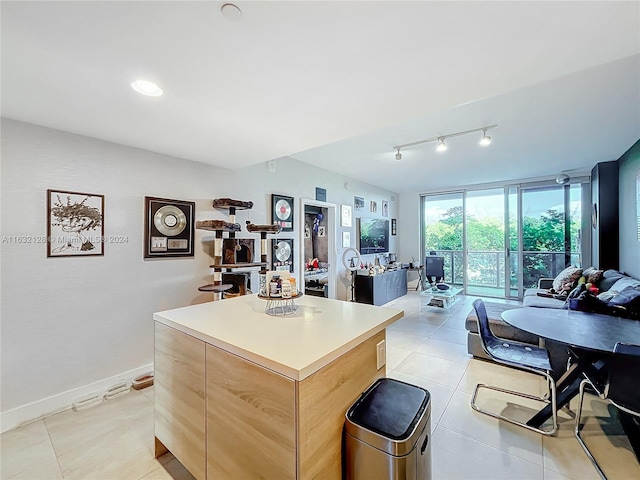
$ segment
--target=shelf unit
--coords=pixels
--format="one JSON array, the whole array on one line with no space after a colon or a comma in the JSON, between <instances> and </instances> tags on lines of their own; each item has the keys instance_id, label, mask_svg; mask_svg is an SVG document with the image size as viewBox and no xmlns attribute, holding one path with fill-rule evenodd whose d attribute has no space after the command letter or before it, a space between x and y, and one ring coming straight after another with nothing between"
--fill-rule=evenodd
<instances>
[{"instance_id":1,"label":"shelf unit","mask_svg":"<svg viewBox=\"0 0 640 480\"><path fill-rule=\"evenodd\" d=\"M215 232L213 258L213 264L209 266L213 271L213 283L197 288L201 291L214 293L214 301L222 299L222 292L232 288L232 284L222 284L222 272L237 269L255 267L261 267L260 274L266 273L267 257L266 234L271 233L280 233L281 227L277 225L255 225L247 221L246 227L249 233L261 233L261 262L247 262L223 263L223 249L224 233L227 232L227 239L235 239L236 233L241 231L241 226L236 221L236 211L253 208L253 202L236 200L228 198L213 199L213 207L217 209L228 210L228 221L220 220L205 220L196 222L197 229Z\"/></svg>"}]
</instances>

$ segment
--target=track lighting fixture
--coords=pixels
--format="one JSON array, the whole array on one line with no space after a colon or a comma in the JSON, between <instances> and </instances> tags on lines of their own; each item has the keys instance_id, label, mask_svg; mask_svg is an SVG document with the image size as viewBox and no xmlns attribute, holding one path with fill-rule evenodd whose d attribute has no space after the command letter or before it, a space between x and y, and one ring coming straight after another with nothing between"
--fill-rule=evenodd
<instances>
[{"instance_id":1,"label":"track lighting fixture","mask_svg":"<svg viewBox=\"0 0 640 480\"><path fill-rule=\"evenodd\" d=\"M480 141L480 145L486 146L490 144L492 139L487 133L487 130L497 127L497 124L494 124L474 129L448 134L433 137L406 144L394 146L393 149L397 152L395 156L396 160L402 160L402 155L400 149L414 146L426 143L438 142L436 149L439 153L447 150L448 146L445 141L445 139L477 132L482 132L483 135Z\"/></svg>"},{"instance_id":2,"label":"track lighting fixture","mask_svg":"<svg viewBox=\"0 0 640 480\"><path fill-rule=\"evenodd\" d=\"M489 145L491 142L492 138L486 134L486 129L483 129L483 136L481 140L479 142L480 145L485 146Z\"/></svg>"}]
</instances>

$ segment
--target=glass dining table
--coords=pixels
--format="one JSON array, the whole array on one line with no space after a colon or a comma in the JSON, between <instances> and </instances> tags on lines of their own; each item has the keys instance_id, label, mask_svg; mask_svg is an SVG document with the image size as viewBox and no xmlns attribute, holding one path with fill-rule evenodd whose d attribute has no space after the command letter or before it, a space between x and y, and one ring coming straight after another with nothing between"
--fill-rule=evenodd
<instances>
[{"instance_id":1,"label":"glass dining table","mask_svg":"<svg viewBox=\"0 0 640 480\"><path fill-rule=\"evenodd\" d=\"M616 343L621 342L629 344L640 345L640 321L608 315L569 310L529 307L506 310L501 314L504 321L514 327L536 335L543 339L550 339L567 345L572 355L572 361L566 372L556 381L557 393L557 408L560 409L579 393L579 386L585 374L592 377L601 375L600 371L610 355L614 355L613 351ZM527 423L538 428L551 417L551 406L547 405L532 417ZM640 433L634 431L627 434L637 456L640 460Z\"/></svg>"}]
</instances>

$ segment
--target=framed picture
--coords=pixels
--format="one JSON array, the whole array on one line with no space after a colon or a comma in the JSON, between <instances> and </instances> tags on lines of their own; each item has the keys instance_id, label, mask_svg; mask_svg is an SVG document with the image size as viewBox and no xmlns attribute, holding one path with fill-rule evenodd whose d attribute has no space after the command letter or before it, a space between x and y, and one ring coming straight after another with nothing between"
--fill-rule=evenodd
<instances>
[{"instance_id":1,"label":"framed picture","mask_svg":"<svg viewBox=\"0 0 640 480\"><path fill-rule=\"evenodd\" d=\"M326 201L326 189L320 187L316 187L315 190L315 196L317 201Z\"/></svg>"},{"instance_id":2,"label":"framed picture","mask_svg":"<svg viewBox=\"0 0 640 480\"><path fill-rule=\"evenodd\" d=\"M382 216L384 217L388 217L389 215L389 208L388 201L384 200L382 202Z\"/></svg>"},{"instance_id":3,"label":"framed picture","mask_svg":"<svg viewBox=\"0 0 640 480\"><path fill-rule=\"evenodd\" d=\"M636 182L636 205L637 225L637 238L639 242L640 240L640 169L637 173Z\"/></svg>"},{"instance_id":4,"label":"framed picture","mask_svg":"<svg viewBox=\"0 0 640 480\"><path fill-rule=\"evenodd\" d=\"M145 201L145 245L144 258L194 257L194 231L195 202L152 197L146 196Z\"/></svg>"},{"instance_id":5,"label":"framed picture","mask_svg":"<svg viewBox=\"0 0 640 480\"><path fill-rule=\"evenodd\" d=\"M370 201L370 212L373 213L377 213L377 202L375 201Z\"/></svg>"},{"instance_id":6,"label":"framed picture","mask_svg":"<svg viewBox=\"0 0 640 480\"><path fill-rule=\"evenodd\" d=\"M397 220L395 219L391 219L391 234L395 236L396 234L397 236Z\"/></svg>"},{"instance_id":7,"label":"framed picture","mask_svg":"<svg viewBox=\"0 0 640 480\"><path fill-rule=\"evenodd\" d=\"M281 226L283 231L293 231L294 227L294 218L293 197L274 194L272 194L272 224L276 224Z\"/></svg>"},{"instance_id":8,"label":"framed picture","mask_svg":"<svg viewBox=\"0 0 640 480\"><path fill-rule=\"evenodd\" d=\"M365 202L363 197L354 196L354 210L356 211L363 210L365 207Z\"/></svg>"},{"instance_id":9,"label":"framed picture","mask_svg":"<svg viewBox=\"0 0 640 480\"><path fill-rule=\"evenodd\" d=\"M344 227L351 227L352 225L352 213L351 206L349 205L341 205L341 226Z\"/></svg>"},{"instance_id":10,"label":"framed picture","mask_svg":"<svg viewBox=\"0 0 640 480\"><path fill-rule=\"evenodd\" d=\"M294 267L293 262L294 262L293 245L293 239L283 239L277 238L271 240L272 252L272 270L286 270L293 272Z\"/></svg>"},{"instance_id":11,"label":"framed picture","mask_svg":"<svg viewBox=\"0 0 640 480\"><path fill-rule=\"evenodd\" d=\"M345 247L350 247L350 232L342 232L342 246Z\"/></svg>"},{"instance_id":12,"label":"framed picture","mask_svg":"<svg viewBox=\"0 0 640 480\"><path fill-rule=\"evenodd\" d=\"M318 229L318 237L325 237L326 235L326 227L324 226L319 226Z\"/></svg>"},{"instance_id":13,"label":"framed picture","mask_svg":"<svg viewBox=\"0 0 640 480\"><path fill-rule=\"evenodd\" d=\"M48 189L47 194L47 257L82 256L104 255L104 195L54 190Z\"/></svg>"}]
</instances>

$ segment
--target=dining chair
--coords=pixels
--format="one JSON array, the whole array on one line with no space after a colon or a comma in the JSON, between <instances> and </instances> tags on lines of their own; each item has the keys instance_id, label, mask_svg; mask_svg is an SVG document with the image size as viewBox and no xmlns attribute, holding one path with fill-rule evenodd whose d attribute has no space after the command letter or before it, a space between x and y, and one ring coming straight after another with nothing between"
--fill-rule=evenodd
<instances>
[{"instance_id":1,"label":"dining chair","mask_svg":"<svg viewBox=\"0 0 640 480\"><path fill-rule=\"evenodd\" d=\"M580 386L575 428L575 435L583 449L602 478L606 480L606 476L587 446L580 434L582 427L581 422L584 394L587 387L594 391L599 397L609 402L622 412L640 418L640 391L637 387L638 375L640 368L640 345L633 345L621 343L616 343L611 357L608 361L608 372L603 382L586 375Z\"/></svg>"},{"instance_id":2,"label":"dining chair","mask_svg":"<svg viewBox=\"0 0 640 480\"><path fill-rule=\"evenodd\" d=\"M494 417L545 435L555 435L558 428L556 394L556 385L551 373L551 368L548 351L541 347L499 338L492 333L484 303L481 299L476 299L473 304L476 313L479 335L482 347L485 353L496 362L541 376L547 380L548 394L542 397L489 385L481 383L477 385L471 400L471 407L478 412ZM480 408L476 403L478 392L482 389L487 389L551 404L552 412L552 427L546 430L534 427L514 419Z\"/></svg>"}]
</instances>

